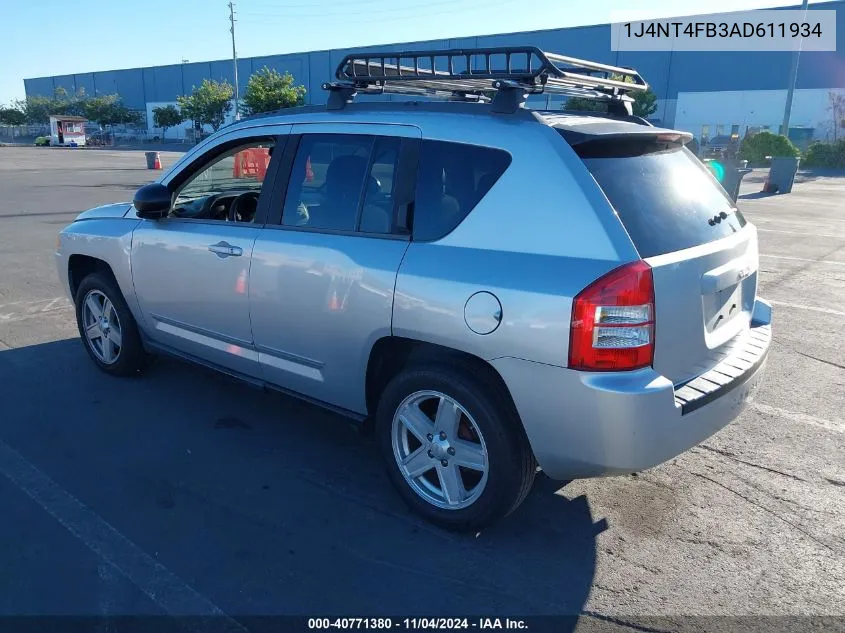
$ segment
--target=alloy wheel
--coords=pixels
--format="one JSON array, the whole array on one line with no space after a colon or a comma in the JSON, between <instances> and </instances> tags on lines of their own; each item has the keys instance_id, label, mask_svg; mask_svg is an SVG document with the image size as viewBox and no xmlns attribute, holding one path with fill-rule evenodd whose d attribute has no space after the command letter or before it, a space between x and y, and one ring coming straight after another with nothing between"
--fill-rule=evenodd
<instances>
[{"instance_id":1,"label":"alloy wheel","mask_svg":"<svg viewBox=\"0 0 845 633\"><path fill-rule=\"evenodd\" d=\"M441 392L427 390L413 393L402 401L394 414L391 432L391 439L394 457L402 475L414 492L430 504L443 509L456 510L468 507L478 500L486 486L489 469L488 455L484 439L476 422L463 406L453 398Z\"/></svg>"},{"instance_id":2,"label":"alloy wheel","mask_svg":"<svg viewBox=\"0 0 845 633\"><path fill-rule=\"evenodd\" d=\"M102 292L98 290L91 290L85 296L82 307L82 316L83 328L89 347L98 360L108 365L114 364L118 360L122 347L122 330L118 315L111 300Z\"/></svg>"}]
</instances>

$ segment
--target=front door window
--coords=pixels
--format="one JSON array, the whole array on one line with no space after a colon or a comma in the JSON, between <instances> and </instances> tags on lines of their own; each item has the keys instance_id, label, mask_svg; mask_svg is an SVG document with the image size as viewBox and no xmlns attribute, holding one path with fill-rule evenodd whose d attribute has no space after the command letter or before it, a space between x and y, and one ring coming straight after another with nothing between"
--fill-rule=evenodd
<instances>
[{"instance_id":1,"label":"front door window","mask_svg":"<svg viewBox=\"0 0 845 633\"><path fill-rule=\"evenodd\" d=\"M256 141L233 148L203 167L180 188L175 198L169 217L187 219L228 221L242 223L253 223L256 216L259 197L263 187L273 148L273 141L268 140L260 142Z\"/></svg>"}]
</instances>

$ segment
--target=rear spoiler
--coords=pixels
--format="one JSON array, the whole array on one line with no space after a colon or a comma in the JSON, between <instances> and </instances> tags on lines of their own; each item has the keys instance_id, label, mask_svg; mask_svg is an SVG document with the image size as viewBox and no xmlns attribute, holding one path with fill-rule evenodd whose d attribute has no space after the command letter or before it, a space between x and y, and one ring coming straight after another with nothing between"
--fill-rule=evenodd
<instances>
[{"instance_id":1,"label":"rear spoiler","mask_svg":"<svg viewBox=\"0 0 845 633\"><path fill-rule=\"evenodd\" d=\"M583 117L563 118L553 125L571 146L597 141L627 140L638 139L684 145L693 139L693 135L683 131L644 125L629 121L585 116Z\"/></svg>"}]
</instances>

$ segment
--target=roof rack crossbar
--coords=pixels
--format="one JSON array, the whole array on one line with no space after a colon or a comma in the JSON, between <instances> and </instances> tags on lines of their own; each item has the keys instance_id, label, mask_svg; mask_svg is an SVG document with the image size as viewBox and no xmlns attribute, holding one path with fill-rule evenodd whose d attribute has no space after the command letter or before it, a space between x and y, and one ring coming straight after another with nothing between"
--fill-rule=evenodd
<instances>
[{"instance_id":1,"label":"roof rack crossbar","mask_svg":"<svg viewBox=\"0 0 845 633\"><path fill-rule=\"evenodd\" d=\"M494 47L484 48L433 50L402 52L370 52L346 55L335 72L338 82L323 85L333 92L332 106L338 106L352 99L355 93L378 93L391 92L473 100L497 99L496 94L503 91L508 93L497 101L517 108L528 94L548 93L605 100L630 101L629 93L646 90L649 86L636 70L542 51L535 47Z\"/></svg>"}]
</instances>

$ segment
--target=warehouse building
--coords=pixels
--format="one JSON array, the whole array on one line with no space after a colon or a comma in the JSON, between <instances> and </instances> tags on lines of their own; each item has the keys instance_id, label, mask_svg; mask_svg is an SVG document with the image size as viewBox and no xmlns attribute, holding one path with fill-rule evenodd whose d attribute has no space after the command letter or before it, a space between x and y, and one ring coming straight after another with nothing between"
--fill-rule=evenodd
<instances>
[{"instance_id":1,"label":"warehouse building","mask_svg":"<svg viewBox=\"0 0 845 633\"><path fill-rule=\"evenodd\" d=\"M611 51L610 24L395 44L376 47L389 51L527 45L533 45L545 50L636 69L646 78L658 97L658 108L652 119L665 125L690 131L701 141L725 135L743 136L747 131L778 130L782 121L792 57L792 52L767 52ZM119 93L128 107L145 112L148 131L154 134L152 109L176 102L177 95L187 94L206 78L233 82L233 64L230 59L213 61L25 79L26 95L51 95L59 86L71 93L83 88L88 95ZM802 145L812 138L828 138L832 131L832 119L827 107L831 90L845 95L845 0L810 4L810 11L824 9L837 11L837 52L805 52L801 54L791 118L790 136ZM313 104L325 103L327 95L321 88L323 82L333 79L334 71L345 54L368 50L356 48L245 58L237 60L241 95L251 74L265 66L290 73L307 89L306 102ZM531 98L531 107L559 108L562 102L557 98L545 96ZM168 131L168 136L183 137L186 126Z\"/></svg>"}]
</instances>

